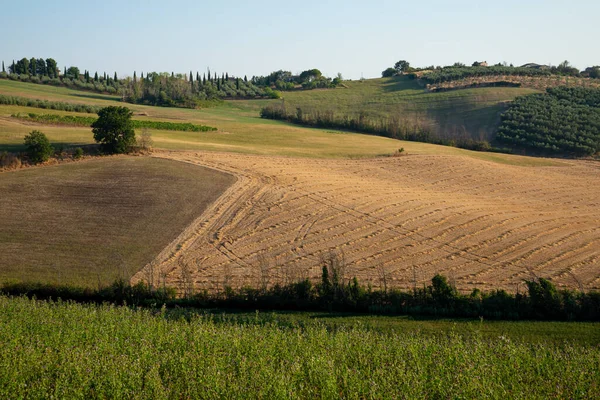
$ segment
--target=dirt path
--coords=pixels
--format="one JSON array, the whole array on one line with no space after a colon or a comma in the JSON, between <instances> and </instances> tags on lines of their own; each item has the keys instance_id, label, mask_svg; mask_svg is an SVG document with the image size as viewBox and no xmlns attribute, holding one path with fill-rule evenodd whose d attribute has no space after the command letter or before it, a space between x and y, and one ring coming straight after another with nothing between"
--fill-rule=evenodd
<instances>
[{"instance_id":1,"label":"dirt path","mask_svg":"<svg viewBox=\"0 0 600 400\"><path fill-rule=\"evenodd\" d=\"M257 285L266 278L271 284L320 275L319 260L332 250L345 254L347 278L358 277L361 282L380 287L384 273L389 285L405 289L428 282L435 273L445 273L461 290L502 288L514 292L523 280L536 276L550 278L560 286L600 289L600 172L597 163L569 161L562 167L521 167L497 164L465 157L424 155L364 160L322 160L202 152L161 152L158 156L205 166L234 174L239 181L157 257L154 275L163 277L168 284L180 287L190 279L198 289L218 290L224 286ZM148 276L148 267L134 277L134 282Z\"/></svg>"}]
</instances>

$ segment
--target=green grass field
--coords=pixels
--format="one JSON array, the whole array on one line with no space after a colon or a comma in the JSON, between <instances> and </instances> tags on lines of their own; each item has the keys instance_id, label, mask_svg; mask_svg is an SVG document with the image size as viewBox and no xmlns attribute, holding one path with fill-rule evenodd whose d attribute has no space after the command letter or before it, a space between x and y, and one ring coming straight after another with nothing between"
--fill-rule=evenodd
<instances>
[{"instance_id":1,"label":"green grass field","mask_svg":"<svg viewBox=\"0 0 600 400\"><path fill-rule=\"evenodd\" d=\"M0 213L0 280L35 281L92 286L111 283L118 278L127 279L150 261L188 225L234 181L234 177L209 169L167 160L143 157L107 157L51 166L30 168L0 174L0 192L3 198Z\"/></svg>"},{"instance_id":2,"label":"green grass field","mask_svg":"<svg viewBox=\"0 0 600 400\"><path fill-rule=\"evenodd\" d=\"M155 144L159 148L178 150L200 150L323 158L372 157L392 154L402 147L410 154L428 154L463 155L489 161L519 165L558 165L555 161L500 154L475 152L451 147L404 141L333 130L304 128L276 121L264 120L259 117L260 108L269 103L269 100L229 101L218 107L199 110L154 107L117 103L119 98L42 85L0 80L0 94L93 105L125 105L134 111L134 118L178 122L186 122L217 127L217 132L195 132L151 131ZM27 123L9 117L13 113L42 113L39 109L24 107L0 105L0 151L23 151L23 137L34 128L45 132L52 142L68 146L93 143L91 128L48 126ZM382 90L381 80L349 83L351 89L317 90L308 92L286 93L286 97L291 96L336 96L326 102L338 101L340 96L359 91L351 88L357 85L364 85L370 90L364 90L363 96L374 90ZM89 115L43 109L43 113L66 115ZM472 89L476 93L480 90L485 93L488 89ZM446 92L434 96L448 96Z\"/></svg>"},{"instance_id":3,"label":"green grass field","mask_svg":"<svg viewBox=\"0 0 600 400\"><path fill-rule=\"evenodd\" d=\"M284 327L276 322L261 322L261 316L256 314L254 322L209 315L178 319L166 311L156 312L109 306L87 306L0 297L0 397L5 398L299 398L526 398L538 399L559 398L597 398L600 394L600 351L596 345L546 342L527 342L509 334L489 337L478 335L476 330L465 335L460 322L452 330L435 333L402 329L382 332L363 326L340 326L334 330L318 322L297 326ZM528 330L527 322L519 326Z\"/></svg>"}]
</instances>

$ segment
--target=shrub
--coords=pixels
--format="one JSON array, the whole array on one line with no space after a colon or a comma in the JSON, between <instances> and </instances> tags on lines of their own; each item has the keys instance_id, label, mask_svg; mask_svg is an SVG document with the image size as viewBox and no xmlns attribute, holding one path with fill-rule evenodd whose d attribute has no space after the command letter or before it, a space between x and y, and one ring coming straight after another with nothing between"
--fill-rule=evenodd
<instances>
[{"instance_id":1,"label":"shrub","mask_svg":"<svg viewBox=\"0 0 600 400\"><path fill-rule=\"evenodd\" d=\"M21 162L20 158L13 154L9 153L5 151L5 152L0 153L0 168L4 168L13 169L19 168L21 166Z\"/></svg>"},{"instance_id":2,"label":"shrub","mask_svg":"<svg viewBox=\"0 0 600 400\"><path fill-rule=\"evenodd\" d=\"M148 129L147 128L143 128L140 136L136 138L137 144L140 150L145 151L151 151L154 143L152 139L151 135Z\"/></svg>"},{"instance_id":3,"label":"shrub","mask_svg":"<svg viewBox=\"0 0 600 400\"><path fill-rule=\"evenodd\" d=\"M79 147L74 150L73 157L75 159L79 159L83 157L84 153L83 149L80 147Z\"/></svg>"},{"instance_id":4,"label":"shrub","mask_svg":"<svg viewBox=\"0 0 600 400\"><path fill-rule=\"evenodd\" d=\"M35 163L46 162L50 157L53 154L54 150L45 134L39 131L35 130L25 136L24 141L26 148L27 154L30 160Z\"/></svg>"}]
</instances>

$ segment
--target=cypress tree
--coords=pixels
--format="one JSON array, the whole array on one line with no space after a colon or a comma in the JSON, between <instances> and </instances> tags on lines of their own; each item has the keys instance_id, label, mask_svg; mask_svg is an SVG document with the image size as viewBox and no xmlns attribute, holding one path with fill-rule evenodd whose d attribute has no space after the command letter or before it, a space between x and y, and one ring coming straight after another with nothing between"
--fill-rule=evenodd
<instances>
[{"instance_id":1,"label":"cypress tree","mask_svg":"<svg viewBox=\"0 0 600 400\"><path fill-rule=\"evenodd\" d=\"M229 76L227 72L225 76L226 81L229 81Z\"/></svg>"},{"instance_id":2,"label":"cypress tree","mask_svg":"<svg viewBox=\"0 0 600 400\"><path fill-rule=\"evenodd\" d=\"M224 85L225 83L225 74L222 74L221 80L221 84Z\"/></svg>"},{"instance_id":3,"label":"cypress tree","mask_svg":"<svg viewBox=\"0 0 600 400\"><path fill-rule=\"evenodd\" d=\"M174 72L172 72L171 77L172 78L174 78Z\"/></svg>"},{"instance_id":4,"label":"cypress tree","mask_svg":"<svg viewBox=\"0 0 600 400\"><path fill-rule=\"evenodd\" d=\"M208 81L211 81L211 73L209 68L208 70L208 79L207 77ZM13 63L14 65L14 62Z\"/></svg>"},{"instance_id":5,"label":"cypress tree","mask_svg":"<svg viewBox=\"0 0 600 400\"><path fill-rule=\"evenodd\" d=\"M15 62L13 59L12 65L10 69L11 70L10 72L14 74L15 73L16 65L15 66Z\"/></svg>"},{"instance_id":6,"label":"cypress tree","mask_svg":"<svg viewBox=\"0 0 600 400\"><path fill-rule=\"evenodd\" d=\"M236 81L236 89L239 90L240 88L240 78L237 78Z\"/></svg>"},{"instance_id":7,"label":"cypress tree","mask_svg":"<svg viewBox=\"0 0 600 400\"><path fill-rule=\"evenodd\" d=\"M136 72L134 70L133 79L133 83L136 84L137 82Z\"/></svg>"},{"instance_id":8,"label":"cypress tree","mask_svg":"<svg viewBox=\"0 0 600 400\"><path fill-rule=\"evenodd\" d=\"M196 74L196 81L199 82L200 82L200 77L198 71Z\"/></svg>"},{"instance_id":9,"label":"cypress tree","mask_svg":"<svg viewBox=\"0 0 600 400\"><path fill-rule=\"evenodd\" d=\"M6 72L5 69L5 65L3 60L2 63L2 71L3 73Z\"/></svg>"},{"instance_id":10,"label":"cypress tree","mask_svg":"<svg viewBox=\"0 0 600 400\"><path fill-rule=\"evenodd\" d=\"M97 71L95 72L94 81L97 82L98 82L99 79Z\"/></svg>"},{"instance_id":11,"label":"cypress tree","mask_svg":"<svg viewBox=\"0 0 600 400\"><path fill-rule=\"evenodd\" d=\"M247 83L248 82L247 75L244 76L244 81Z\"/></svg>"},{"instance_id":12,"label":"cypress tree","mask_svg":"<svg viewBox=\"0 0 600 400\"><path fill-rule=\"evenodd\" d=\"M203 85L207 84L206 83L206 74L203 74Z\"/></svg>"},{"instance_id":13,"label":"cypress tree","mask_svg":"<svg viewBox=\"0 0 600 400\"><path fill-rule=\"evenodd\" d=\"M64 70L64 74L63 74L66 78L67 72L66 66L65 65Z\"/></svg>"},{"instance_id":14,"label":"cypress tree","mask_svg":"<svg viewBox=\"0 0 600 400\"><path fill-rule=\"evenodd\" d=\"M144 76L142 71L141 73L141 78L142 82L144 80Z\"/></svg>"},{"instance_id":15,"label":"cypress tree","mask_svg":"<svg viewBox=\"0 0 600 400\"><path fill-rule=\"evenodd\" d=\"M220 91L221 89L221 83L219 79L217 77L217 90Z\"/></svg>"},{"instance_id":16,"label":"cypress tree","mask_svg":"<svg viewBox=\"0 0 600 400\"><path fill-rule=\"evenodd\" d=\"M114 82L117 82L118 80L117 74L115 70L114 77Z\"/></svg>"}]
</instances>

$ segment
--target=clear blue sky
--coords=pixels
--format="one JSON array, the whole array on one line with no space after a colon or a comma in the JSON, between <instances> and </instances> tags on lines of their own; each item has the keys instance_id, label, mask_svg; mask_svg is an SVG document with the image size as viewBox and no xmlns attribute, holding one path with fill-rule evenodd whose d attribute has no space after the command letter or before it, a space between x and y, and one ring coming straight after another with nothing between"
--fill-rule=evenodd
<instances>
[{"instance_id":1,"label":"clear blue sky","mask_svg":"<svg viewBox=\"0 0 600 400\"><path fill-rule=\"evenodd\" d=\"M73 65L85 70L112 73L122 76L151 71L183 72L212 70L239 76L265 75L274 70L282 69L296 72L317 67L329 77L341 72L345 78L378 77L381 71L402 58L417 66L453 64L457 60L469 64L476 60L495 63L504 61L520 65L529 62L557 64L566 59L579 69L600 64L598 41L600 37L600 0L583 0L571 2L552 0L506 0L493 2L466 0L440 1L311 1L210 1L107 0L101 1L30 0L26 2L7 1L0 9L0 57L6 64L23 57L54 57L60 67Z\"/></svg>"}]
</instances>

